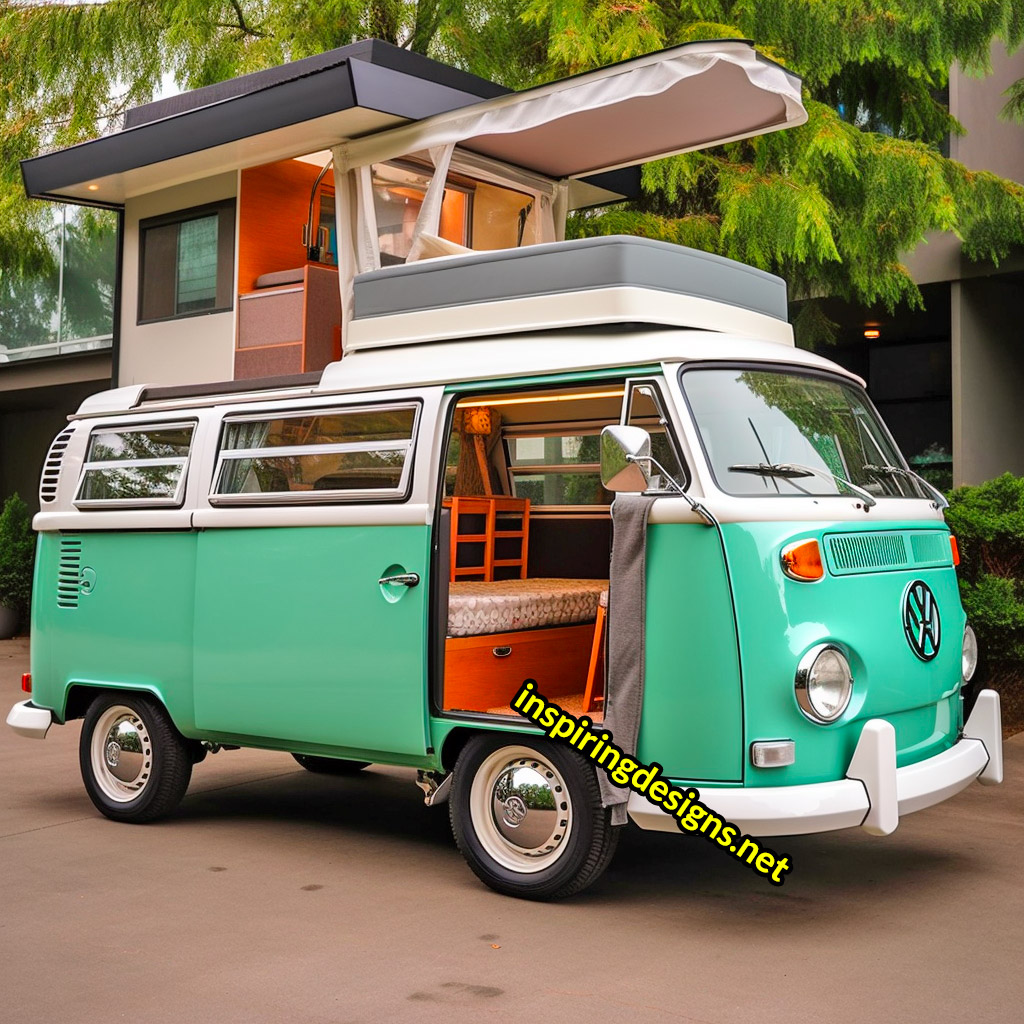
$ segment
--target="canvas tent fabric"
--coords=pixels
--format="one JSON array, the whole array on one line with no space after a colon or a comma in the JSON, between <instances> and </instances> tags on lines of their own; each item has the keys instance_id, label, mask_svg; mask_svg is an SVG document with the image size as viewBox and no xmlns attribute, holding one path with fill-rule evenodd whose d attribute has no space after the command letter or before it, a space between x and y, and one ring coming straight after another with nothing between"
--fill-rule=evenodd
<instances>
[{"instance_id":1,"label":"canvas tent fabric","mask_svg":"<svg viewBox=\"0 0 1024 1024\"><path fill-rule=\"evenodd\" d=\"M801 101L799 77L760 56L749 41L729 40L685 45L514 94L496 97L473 105L337 145L332 149L339 200L336 205L338 239L354 245L352 259L342 259L340 270L343 328L351 318L352 276L379 268L375 218L366 167L395 158L417 156L446 171L456 151L507 166L510 183L521 169L543 183L539 191L542 241L563 239L570 180L801 124L808 118ZM415 236L437 233L446 174L436 173L430 183L415 228Z\"/></svg>"}]
</instances>

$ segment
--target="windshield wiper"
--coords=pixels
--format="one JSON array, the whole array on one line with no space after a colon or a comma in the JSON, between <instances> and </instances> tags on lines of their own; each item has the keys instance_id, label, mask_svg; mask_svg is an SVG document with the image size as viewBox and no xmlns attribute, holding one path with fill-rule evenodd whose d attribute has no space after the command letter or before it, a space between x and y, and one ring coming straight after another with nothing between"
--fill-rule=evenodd
<instances>
[{"instance_id":1,"label":"windshield wiper","mask_svg":"<svg viewBox=\"0 0 1024 1024\"><path fill-rule=\"evenodd\" d=\"M811 476L818 476L824 479L829 479L847 487L863 500L867 509L878 503L869 492L843 477L829 471L792 463L762 463L760 464L736 464L728 467L729 471L755 474L765 476L785 478L797 478Z\"/></svg>"},{"instance_id":2,"label":"windshield wiper","mask_svg":"<svg viewBox=\"0 0 1024 1024\"><path fill-rule=\"evenodd\" d=\"M760 464L735 464L728 467L729 471L734 472L747 473L764 476L786 478L798 478L815 475L808 469L790 464L758 463Z\"/></svg>"},{"instance_id":3,"label":"windshield wiper","mask_svg":"<svg viewBox=\"0 0 1024 1024\"><path fill-rule=\"evenodd\" d=\"M915 481L933 496L932 503L936 509L943 509L949 507L949 503L944 494L932 485L918 473L900 466L868 464L862 467L864 471L880 476L898 476Z\"/></svg>"}]
</instances>

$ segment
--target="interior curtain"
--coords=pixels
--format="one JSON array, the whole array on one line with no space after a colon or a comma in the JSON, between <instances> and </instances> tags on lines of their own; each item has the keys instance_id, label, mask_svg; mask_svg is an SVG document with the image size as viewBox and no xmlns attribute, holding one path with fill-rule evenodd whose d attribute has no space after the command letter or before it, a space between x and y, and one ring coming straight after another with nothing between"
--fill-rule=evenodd
<instances>
[{"instance_id":1,"label":"interior curtain","mask_svg":"<svg viewBox=\"0 0 1024 1024\"><path fill-rule=\"evenodd\" d=\"M408 259L412 261L418 258L419 242L423 234L438 235L441 212L449 168L455 146L452 143L430 149L429 154L434 170L414 226Z\"/></svg>"},{"instance_id":2,"label":"interior curtain","mask_svg":"<svg viewBox=\"0 0 1024 1024\"><path fill-rule=\"evenodd\" d=\"M332 151L334 159L335 207L342 335L344 341L346 327L352 317L354 276L380 268L379 240L373 194L372 165L350 166L347 146L336 146Z\"/></svg>"},{"instance_id":3,"label":"interior curtain","mask_svg":"<svg viewBox=\"0 0 1024 1024\"><path fill-rule=\"evenodd\" d=\"M229 494L247 493L260 490L258 482L248 480L253 471L253 458L238 458L224 460L217 488L218 493ZM230 424L226 432L225 451L235 450L256 449L265 446L272 421L256 421Z\"/></svg>"}]
</instances>

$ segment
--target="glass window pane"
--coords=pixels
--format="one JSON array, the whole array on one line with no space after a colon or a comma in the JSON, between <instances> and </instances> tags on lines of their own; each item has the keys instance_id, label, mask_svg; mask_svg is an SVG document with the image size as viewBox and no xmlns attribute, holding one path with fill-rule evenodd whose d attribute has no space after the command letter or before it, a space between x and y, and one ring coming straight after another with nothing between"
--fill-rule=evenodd
<instances>
[{"instance_id":1,"label":"glass window pane","mask_svg":"<svg viewBox=\"0 0 1024 1024\"><path fill-rule=\"evenodd\" d=\"M110 211L80 210L68 212L65 235L61 324L62 351L85 350L107 344L112 333L114 281L116 260L116 219ZM92 342L69 349L67 343L82 339L97 339Z\"/></svg>"},{"instance_id":2,"label":"glass window pane","mask_svg":"<svg viewBox=\"0 0 1024 1024\"><path fill-rule=\"evenodd\" d=\"M684 484L685 476L668 432L668 424L662 409L658 392L653 384L640 383L634 386L630 393L627 424L644 428L651 435L651 455L676 483ZM650 490L656 491L670 485L661 480L659 471L653 465Z\"/></svg>"},{"instance_id":3,"label":"glass window pane","mask_svg":"<svg viewBox=\"0 0 1024 1024\"><path fill-rule=\"evenodd\" d=\"M132 431L100 431L92 434L87 461L92 462L171 458L183 458L188 456L194 427L189 425L183 426Z\"/></svg>"},{"instance_id":4,"label":"glass window pane","mask_svg":"<svg viewBox=\"0 0 1024 1024\"><path fill-rule=\"evenodd\" d=\"M549 436L524 436L509 438L508 445L514 497L529 498L533 505L606 505L612 497L601 486L599 468L599 434L570 434Z\"/></svg>"},{"instance_id":5,"label":"glass window pane","mask_svg":"<svg viewBox=\"0 0 1024 1024\"><path fill-rule=\"evenodd\" d=\"M888 497L928 497L927 492L903 471L901 459L860 390L839 380L778 371L711 369L683 373L681 379L716 478L725 491L737 495L849 495L849 489L834 477L842 477L875 494Z\"/></svg>"},{"instance_id":6,"label":"glass window pane","mask_svg":"<svg viewBox=\"0 0 1024 1024\"><path fill-rule=\"evenodd\" d=\"M227 460L223 463L217 489L218 494L256 494L359 490L393 490L399 488L407 454L405 450L387 450L316 455L270 456Z\"/></svg>"},{"instance_id":7,"label":"glass window pane","mask_svg":"<svg viewBox=\"0 0 1024 1024\"><path fill-rule=\"evenodd\" d=\"M307 446L333 444L407 440L411 439L415 417L415 408L408 407L396 409L345 412L325 415L321 414L251 422L232 423L227 426L223 449L228 450Z\"/></svg>"},{"instance_id":8,"label":"glass window pane","mask_svg":"<svg viewBox=\"0 0 1024 1024\"><path fill-rule=\"evenodd\" d=\"M214 308L216 303L218 236L218 215L214 214L180 223L178 230L176 314Z\"/></svg>"},{"instance_id":9,"label":"glass window pane","mask_svg":"<svg viewBox=\"0 0 1024 1024\"><path fill-rule=\"evenodd\" d=\"M85 470L77 500L100 501L123 499L148 499L159 498L173 500L183 468L181 464L143 467L124 467Z\"/></svg>"}]
</instances>

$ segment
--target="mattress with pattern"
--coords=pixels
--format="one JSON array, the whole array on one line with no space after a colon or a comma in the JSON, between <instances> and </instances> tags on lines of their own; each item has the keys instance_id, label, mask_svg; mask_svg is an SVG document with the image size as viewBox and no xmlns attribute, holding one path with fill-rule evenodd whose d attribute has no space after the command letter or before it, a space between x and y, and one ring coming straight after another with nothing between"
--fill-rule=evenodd
<instances>
[{"instance_id":1,"label":"mattress with pattern","mask_svg":"<svg viewBox=\"0 0 1024 1024\"><path fill-rule=\"evenodd\" d=\"M536 629L551 626L575 624L595 620L600 597L608 588L608 580L538 578L485 582L454 582L450 584L447 634L451 637L462 637Z\"/></svg>"}]
</instances>

